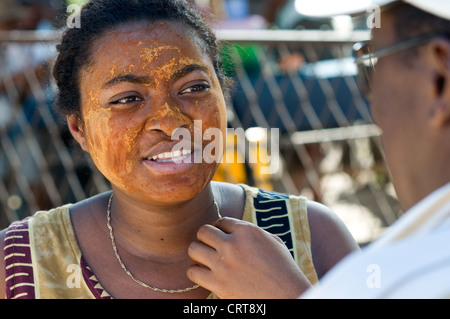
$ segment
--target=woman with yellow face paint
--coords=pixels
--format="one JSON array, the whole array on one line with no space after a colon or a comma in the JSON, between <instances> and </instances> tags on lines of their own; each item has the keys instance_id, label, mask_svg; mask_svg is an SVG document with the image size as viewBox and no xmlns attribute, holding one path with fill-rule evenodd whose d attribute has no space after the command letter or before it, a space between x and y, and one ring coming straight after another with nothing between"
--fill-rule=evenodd
<instances>
[{"instance_id":1,"label":"woman with yellow face paint","mask_svg":"<svg viewBox=\"0 0 450 319\"><path fill-rule=\"evenodd\" d=\"M303 288L316 281L341 258L356 248L356 244L341 223L324 207L300 197L268 192L244 185L211 182L219 164L224 145L227 125L225 95L227 81L221 71L221 64L215 36L196 11L184 1L93 0L85 5L81 12L81 27L66 30L58 47L59 54L54 67L54 76L59 89L54 108L64 115L72 135L100 171L111 183L112 191L44 212L38 212L28 219L14 223L2 233L4 261L0 277L0 294L10 298L185 298L229 297L269 298L274 294L286 297L297 297ZM203 283L202 276L216 271L217 263L210 263L211 258L237 270L227 285ZM227 251L246 249L254 264L235 259ZM234 290L232 284L243 276L254 279L255 285ZM266 240L246 247L244 241L261 232L266 235ZM275 245L277 254L265 256L264 245ZM175 134L181 130L191 133L186 136ZM284 243L273 239L271 234L278 235ZM213 132L214 139L204 139ZM211 158L204 158L207 149ZM208 148L212 142L218 147Z\"/></svg>"}]
</instances>

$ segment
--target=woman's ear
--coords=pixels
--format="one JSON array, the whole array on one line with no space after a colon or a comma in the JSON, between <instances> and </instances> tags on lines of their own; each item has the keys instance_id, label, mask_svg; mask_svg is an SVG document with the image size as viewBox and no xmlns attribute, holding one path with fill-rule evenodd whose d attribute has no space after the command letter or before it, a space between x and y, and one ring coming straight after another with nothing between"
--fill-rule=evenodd
<instances>
[{"instance_id":1,"label":"woman's ear","mask_svg":"<svg viewBox=\"0 0 450 319\"><path fill-rule=\"evenodd\" d=\"M431 111L432 121L435 126L440 127L446 126L450 124L450 42L447 40L441 39L437 39L434 41L434 49L433 53L436 69L434 81L435 91L435 102Z\"/></svg>"},{"instance_id":2,"label":"woman's ear","mask_svg":"<svg viewBox=\"0 0 450 319\"><path fill-rule=\"evenodd\" d=\"M66 117L67 121L68 127L71 133L74 138L79 144L81 148L85 151L88 151L87 146L87 141L81 120L78 115L69 115Z\"/></svg>"}]
</instances>

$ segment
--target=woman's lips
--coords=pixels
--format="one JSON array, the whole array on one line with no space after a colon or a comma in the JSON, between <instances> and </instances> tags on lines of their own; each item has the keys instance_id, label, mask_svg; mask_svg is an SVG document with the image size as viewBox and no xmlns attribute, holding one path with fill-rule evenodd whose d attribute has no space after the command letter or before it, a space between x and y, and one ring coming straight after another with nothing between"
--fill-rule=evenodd
<instances>
[{"instance_id":1,"label":"woman's lips","mask_svg":"<svg viewBox=\"0 0 450 319\"><path fill-rule=\"evenodd\" d=\"M195 164L194 159L195 149L194 152L182 150L175 150L177 151L163 152L155 155L151 157L145 158L143 161L146 167L150 169L154 173L159 175L163 175L178 174L186 172L192 168Z\"/></svg>"}]
</instances>

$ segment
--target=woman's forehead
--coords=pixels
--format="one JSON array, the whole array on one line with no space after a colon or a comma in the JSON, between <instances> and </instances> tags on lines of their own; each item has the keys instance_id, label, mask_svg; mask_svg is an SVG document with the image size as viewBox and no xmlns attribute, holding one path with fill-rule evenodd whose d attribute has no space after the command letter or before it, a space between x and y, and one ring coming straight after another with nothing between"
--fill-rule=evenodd
<instances>
[{"instance_id":1,"label":"woman's forehead","mask_svg":"<svg viewBox=\"0 0 450 319\"><path fill-rule=\"evenodd\" d=\"M108 65L124 63L144 63L148 65L157 60L161 61L184 57L188 56L192 59L202 60L206 63L207 55L201 42L198 38L192 35L193 32L176 22L162 22L154 23L134 22L118 26L101 37L97 39L93 45L92 52L93 64Z\"/></svg>"},{"instance_id":2,"label":"woman's forehead","mask_svg":"<svg viewBox=\"0 0 450 319\"><path fill-rule=\"evenodd\" d=\"M183 48L192 47L199 49L201 48L201 41L195 36L195 32L185 27L181 24L176 22L158 22L154 23L146 22L130 22L117 26L113 29L103 33L93 44L94 50L109 45L115 46L119 44L137 45L142 46L176 45Z\"/></svg>"}]
</instances>

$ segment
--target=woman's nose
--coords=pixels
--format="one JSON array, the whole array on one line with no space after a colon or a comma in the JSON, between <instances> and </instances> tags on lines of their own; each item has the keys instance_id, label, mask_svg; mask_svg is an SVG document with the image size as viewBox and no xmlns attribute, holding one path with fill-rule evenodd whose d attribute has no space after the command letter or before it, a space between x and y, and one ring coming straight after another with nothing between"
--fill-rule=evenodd
<instances>
[{"instance_id":1,"label":"woman's nose","mask_svg":"<svg viewBox=\"0 0 450 319\"><path fill-rule=\"evenodd\" d=\"M175 106L171 106L166 102L154 113L147 119L145 126L145 131L149 132L152 131L160 131L167 135L167 136L171 136L174 131L179 128L187 125L191 122L188 116L182 113L179 108Z\"/></svg>"}]
</instances>

